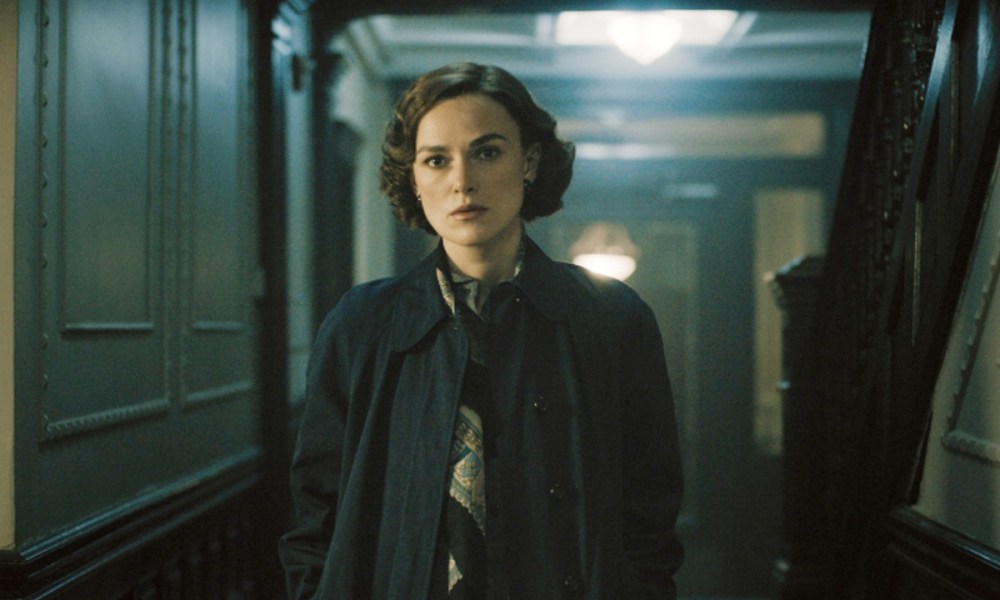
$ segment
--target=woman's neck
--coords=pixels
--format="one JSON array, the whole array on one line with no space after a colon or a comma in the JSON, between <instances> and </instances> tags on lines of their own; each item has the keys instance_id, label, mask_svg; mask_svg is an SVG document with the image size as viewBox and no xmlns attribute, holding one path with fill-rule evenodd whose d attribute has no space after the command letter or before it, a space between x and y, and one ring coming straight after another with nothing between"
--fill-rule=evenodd
<instances>
[{"instance_id":1,"label":"woman's neck","mask_svg":"<svg viewBox=\"0 0 1000 600\"><path fill-rule=\"evenodd\" d=\"M517 235L511 236L500 244L484 246L467 246L453 245L445 241L445 252L448 258L450 267L454 273L464 276L473 278L479 281L482 291L488 291L501 282L513 278L516 269L522 233L519 228Z\"/></svg>"}]
</instances>

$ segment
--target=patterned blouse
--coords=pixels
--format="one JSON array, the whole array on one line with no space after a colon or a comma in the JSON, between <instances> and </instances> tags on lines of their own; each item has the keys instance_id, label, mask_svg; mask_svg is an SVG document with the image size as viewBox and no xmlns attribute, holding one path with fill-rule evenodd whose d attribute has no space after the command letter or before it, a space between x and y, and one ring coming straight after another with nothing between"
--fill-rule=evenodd
<instances>
[{"instance_id":1,"label":"patterned blouse","mask_svg":"<svg viewBox=\"0 0 1000 600\"><path fill-rule=\"evenodd\" d=\"M432 600L460 600L485 597L490 580L490 554L487 543L486 467L495 455L496 429L485 346L488 324L482 312L489 298L479 298L482 291L479 280L452 274L442 248L436 274L442 296L450 311L461 319L469 340L470 358L465 370L459 409L448 466L450 476L437 548L436 567L430 596ZM517 278L523 266L524 246L522 242L512 280Z\"/></svg>"}]
</instances>

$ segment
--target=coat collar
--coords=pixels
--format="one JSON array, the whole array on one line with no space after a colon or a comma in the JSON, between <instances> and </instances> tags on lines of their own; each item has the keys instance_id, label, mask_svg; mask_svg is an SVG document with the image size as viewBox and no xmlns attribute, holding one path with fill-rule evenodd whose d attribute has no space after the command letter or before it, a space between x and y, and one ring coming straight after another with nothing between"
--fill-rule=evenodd
<instances>
[{"instance_id":1,"label":"coat collar","mask_svg":"<svg viewBox=\"0 0 1000 600\"><path fill-rule=\"evenodd\" d=\"M391 329L393 350L403 352L411 348L427 335L440 322L449 318L450 314L444 301L435 275L439 254L443 249L439 247L413 269L400 277L400 289L393 313ZM529 238L525 237L524 267L513 283L545 318L556 321L566 320L567 315L567 303L570 282L567 272L551 259Z\"/></svg>"}]
</instances>

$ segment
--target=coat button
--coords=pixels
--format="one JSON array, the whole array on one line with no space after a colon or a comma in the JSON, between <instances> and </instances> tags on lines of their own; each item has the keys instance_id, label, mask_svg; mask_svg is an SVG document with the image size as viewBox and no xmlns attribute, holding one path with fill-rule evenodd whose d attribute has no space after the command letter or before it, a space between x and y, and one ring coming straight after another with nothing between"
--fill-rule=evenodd
<instances>
[{"instance_id":1,"label":"coat button","mask_svg":"<svg viewBox=\"0 0 1000 600\"><path fill-rule=\"evenodd\" d=\"M545 413L550 409L551 405L550 400L544 396L540 395L534 402L533 405L534 409L541 413Z\"/></svg>"},{"instance_id":2,"label":"coat button","mask_svg":"<svg viewBox=\"0 0 1000 600\"><path fill-rule=\"evenodd\" d=\"M563 500L566 496L566 490L560 483L555 483L550 486L549 491L549 495L552 500L558 501Z\"/></svg>"},{"instance_id":3,"label":"coat button","mask_svg":"<svg viewBox=\"0 0 1000 600\"><path fill-rule=\"evenodd\" d=\"M563 585L568 591L573 592L577 592L581 589L581 585L580 581L576 578L572 576L567 576L563 581Z\"/></svg>"}]
</instances>

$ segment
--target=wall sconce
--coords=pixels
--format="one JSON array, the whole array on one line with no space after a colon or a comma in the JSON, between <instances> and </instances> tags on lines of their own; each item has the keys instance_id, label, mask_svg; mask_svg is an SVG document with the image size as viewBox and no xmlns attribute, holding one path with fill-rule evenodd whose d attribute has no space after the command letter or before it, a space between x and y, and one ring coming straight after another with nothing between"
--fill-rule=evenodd
<instances>
[{"instance_id":1,"label":"wall sconce","mask_svg":"<svg viewBox=\"0 0 1000 600\"><path fill-rule=\"evenodd\" d=\"M570 248L570 253L573 263L584 267L594 272L623 281L633 274L636 269L639 250L630 238L627 229L621 225L604 222L597 222L586 227L578 239Z\"/></svg>"}]
</instances>

